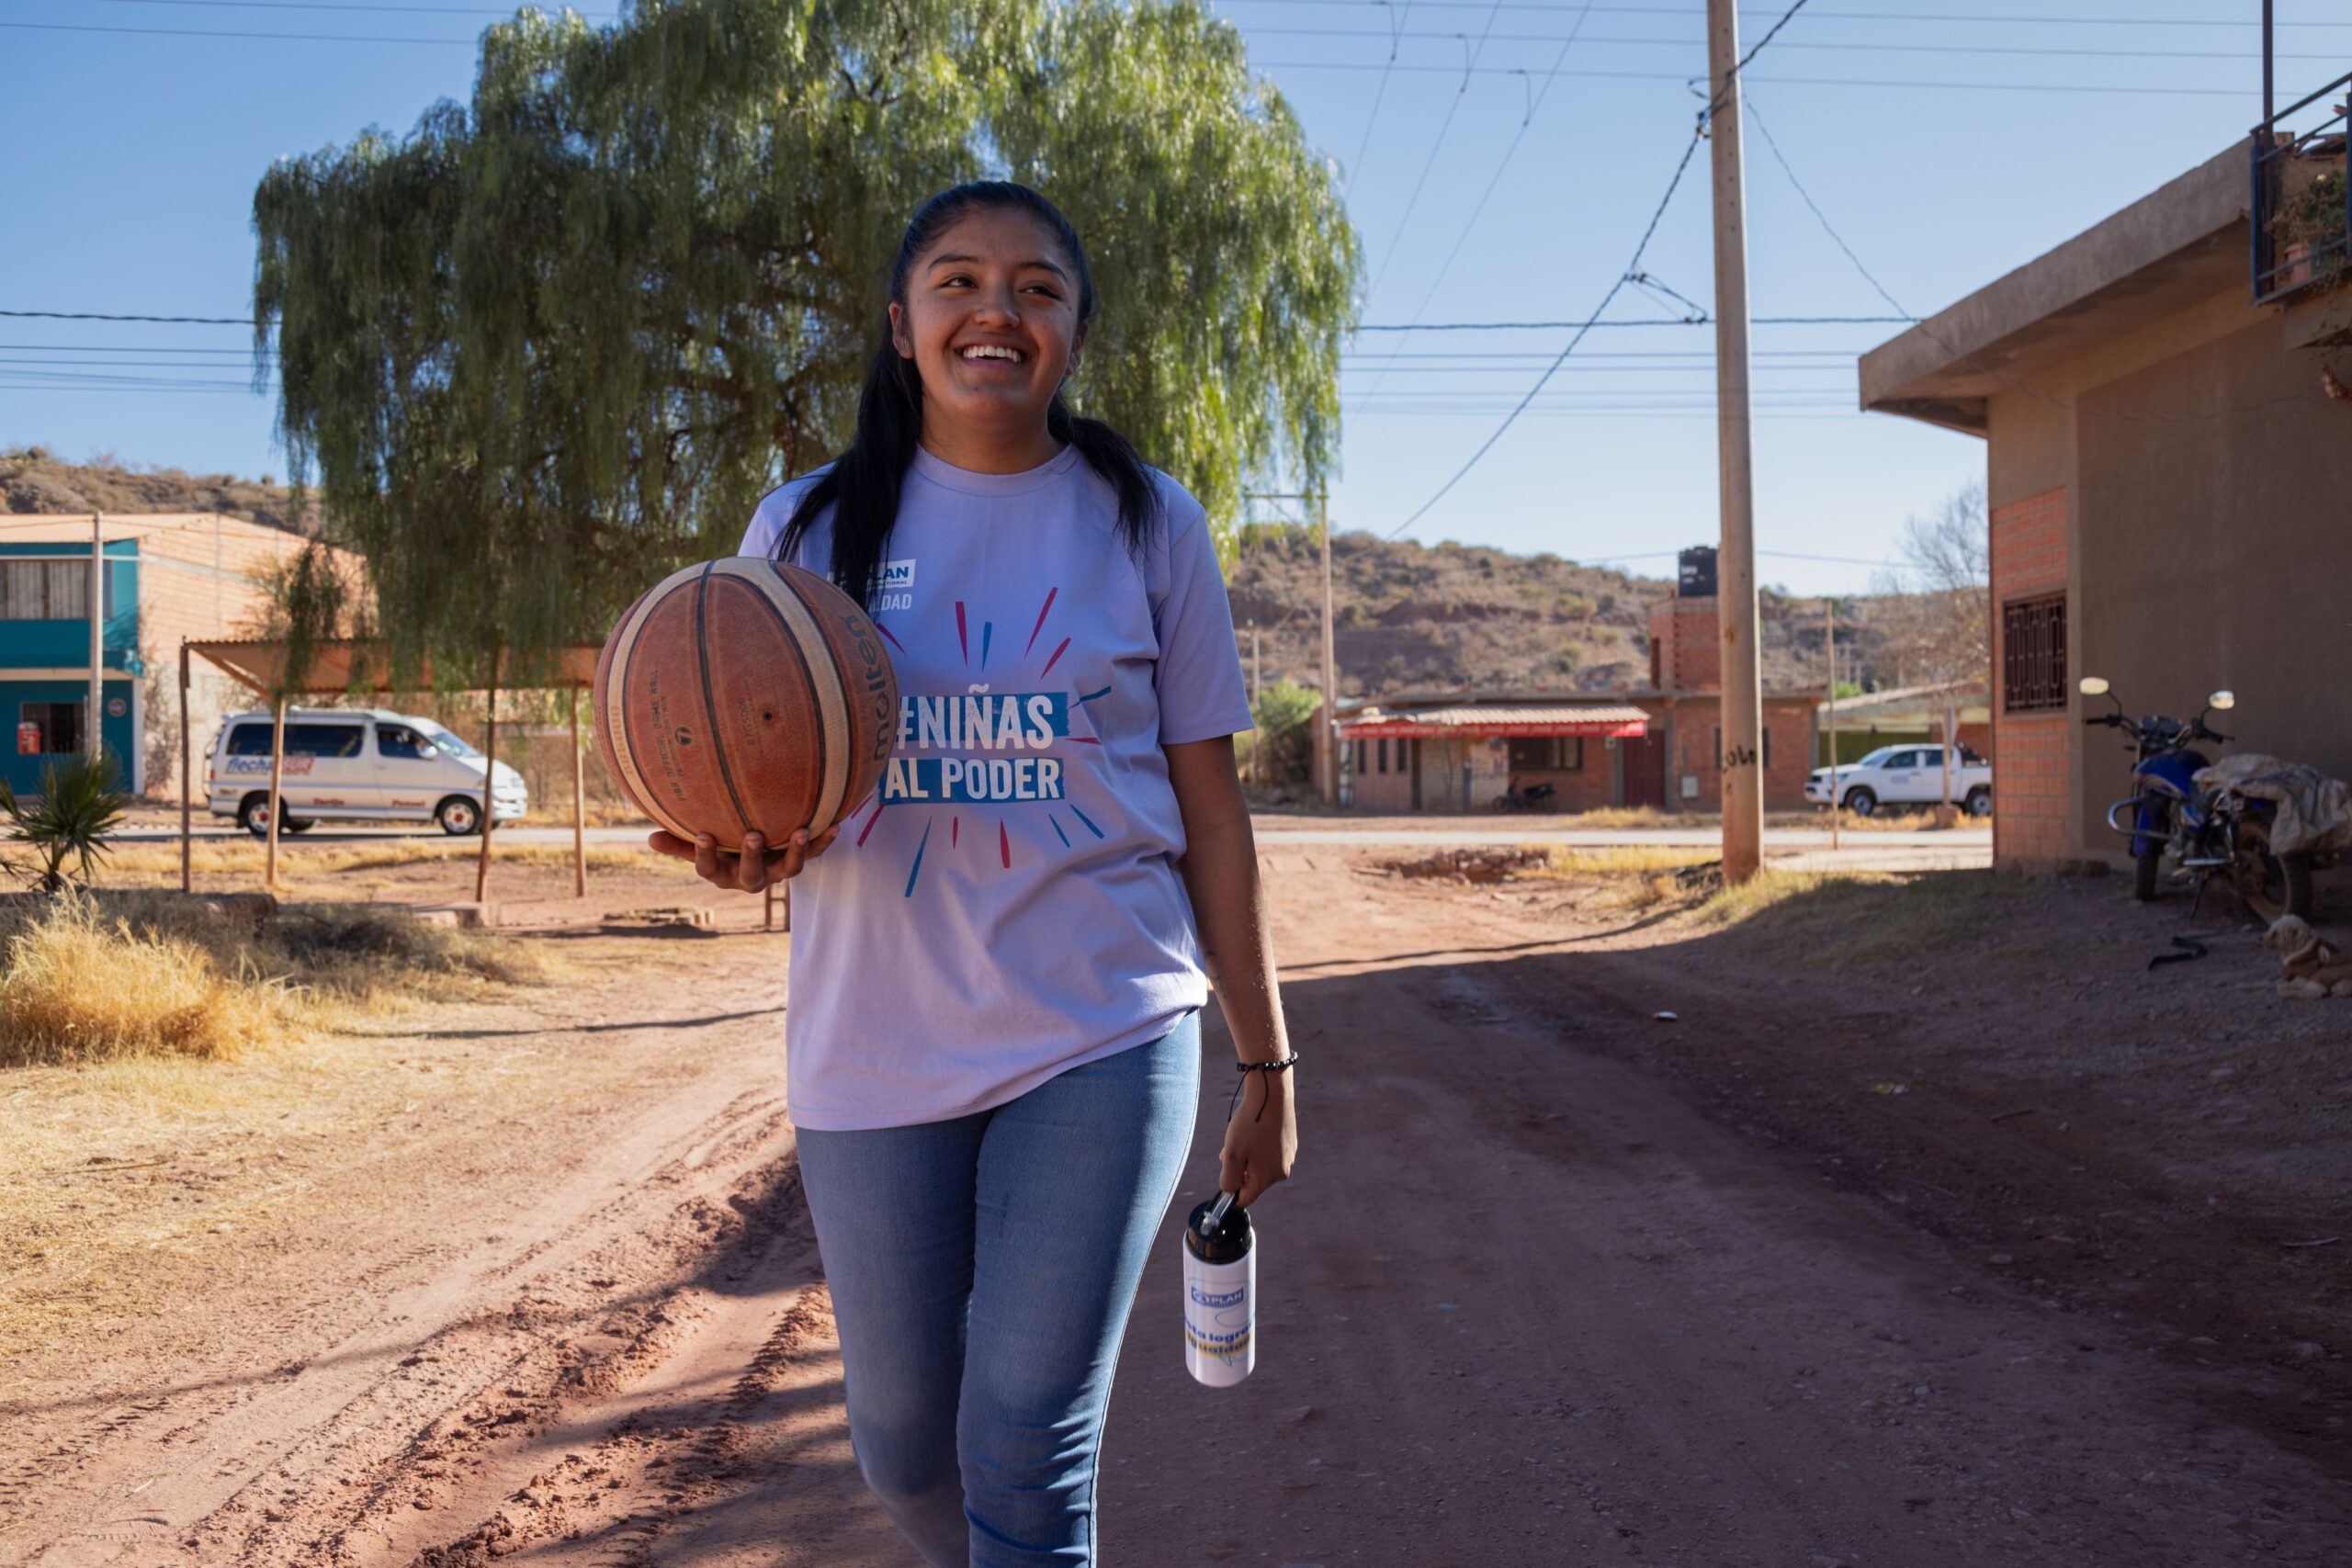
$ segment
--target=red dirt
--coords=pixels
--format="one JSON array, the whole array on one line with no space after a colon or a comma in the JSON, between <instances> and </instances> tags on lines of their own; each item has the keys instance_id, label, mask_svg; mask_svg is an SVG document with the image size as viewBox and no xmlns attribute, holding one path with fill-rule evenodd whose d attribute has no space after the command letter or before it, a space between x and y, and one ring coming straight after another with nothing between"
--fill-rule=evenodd
<instances>
[{"instance_id":1,"label":"red dirt","mask_svg":"<svg viewBox=\"0 0 2352 1568\"><path fill-rule=\"evenodd\" d=\"M1262 1206L1261 1370L1235 1392L1201 1390L1180 1369L1172 1224L1155 1258L1123 1357L1102 1482L1104 1562L1125 1568L1263 1564L2057 1564L2149 1568L2352 1560L2344 1111L2352 1005L2284 1002L2256 984L2267 955L2232 934L2205 961L2147 973L2179 912L2132 908L2114 885L1926 882L1892 904L1810 894L1730 932L1557 883L1463 889L1375 877L1369 856L1274 849L1267 858L1305 1105L1300 1177ZM563 1059L646 1058L631 1091L524 1106L454 1096L432 1135L316 1154L321 1201L222 1247L213 1291L184 1291L162 1317L96 1302L80 1334L0 1359L10 1458L0 1470L0 1562L83 1564L909 1564L855 1478L840 1416L837 1359L779 1102L780 938L744 935L631 946L605 977L439 1021L438 1060L461 1077L494 1041ZM1191 1190L1208 1183L1230 1052L1215 1028ZM148 1263L119 1260L124 1302Z\"/></svg>"}]
</instances>

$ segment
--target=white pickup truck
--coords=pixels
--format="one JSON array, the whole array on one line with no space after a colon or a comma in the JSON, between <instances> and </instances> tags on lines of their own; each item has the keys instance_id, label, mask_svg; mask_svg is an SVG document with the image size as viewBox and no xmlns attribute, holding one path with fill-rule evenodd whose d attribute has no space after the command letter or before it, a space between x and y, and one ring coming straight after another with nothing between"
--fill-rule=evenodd
<instances>
[{"instance_id":1,"label":"white pickup truck","mask_svg":"<svg viewBox=\"0 0 2352 1568\"><path fill-rule=\"evenodd\" d=\"M1943 748L1939 745L1899 744L1883 747L1836 769L1836 784L1841 803L1857 816L1871 817L1883 807L1931 806L1938 801L1943 780ZM1964 745L1960 748L1951 777L1951 803L1962 806L1971 817L1989 817L1993 805L1991 764ZM1810 773L1804 793L1807 801L1826 806L1831 800L1832 771L1825 766Z\"/></svg>"}]
</instances>

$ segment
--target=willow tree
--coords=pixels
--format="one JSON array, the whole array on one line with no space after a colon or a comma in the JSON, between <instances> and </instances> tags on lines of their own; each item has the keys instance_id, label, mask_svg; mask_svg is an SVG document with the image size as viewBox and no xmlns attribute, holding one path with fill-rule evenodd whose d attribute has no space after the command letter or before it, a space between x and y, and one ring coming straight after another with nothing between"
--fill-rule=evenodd
<instances>
[{"instance_id":1,"label":"willow tree","mask_svg":"<svg viewBox=\"0 0 2352 1568\"><path fill-rule=\"evenodd\" d=\"M1319 484L1336 439L1338 340L1351 321L1360 257L1328 163L1310 151L1279 94L1250 76L1238 35L1195 5L1010 0L640 0L611 28L528 10L486 32L471 104L436 106L405 139L373 134L272 168L255 196L257 348L276 350L282 435L299 471L312 471L337 540L364 556L395 666L467 686L533 676L561 644L600 637L628 599L678 563L731 550L759 495L843 444L864 362L877 339L887 265L906 217L932 191L986 174L1035 183L1068 210L1093 252L1106 310L1074 400L1125 429L1148 457L1195 489L1227 528L1250 481Z\"/></svg>"}]
</instances>

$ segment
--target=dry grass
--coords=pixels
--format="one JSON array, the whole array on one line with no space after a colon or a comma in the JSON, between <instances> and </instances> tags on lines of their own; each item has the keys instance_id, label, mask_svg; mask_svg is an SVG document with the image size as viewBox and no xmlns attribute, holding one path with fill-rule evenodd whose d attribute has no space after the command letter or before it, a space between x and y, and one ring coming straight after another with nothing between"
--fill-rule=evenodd
<instances>
[{"instance_id":1,"label":"dry grass","mask_svg":"<svg viewBox=\"0 0 2352 1568\"><path fill-rule=\"evenodd\" d=\"M2030 883L1984 870L1904 874L1798 873L1767 869L1744 886L1721 888L1695 907L1692 917L1701 925L1741 931L1745 938L1785 951L1797 961L1813 964L1883 967L1910 962L1935 963L1955 948L1996 931L2004 909L2030 892Z\"/></svg>"},{"instance_id":2,"label":"dry grass","mask_svg":"<svg viewBox=\"0 0 2352 1568\"><path fill-rule=\"evenodd\" d=\"M163 931L138 928L86 896L68 895L15 929L0 958L0 1066L84 1061L140 1055L167 1055L219 1060L276 1038L285 1009L284 990L246 967L224 968L206 948Z\"/></svg>"},{"instance_id":3,"label":"dry grass","mask_svg":"<svg viewBox=\"0 0 2352 1568\"><path fill-rule=\"evenodd\" d=\"M485 987L543 983L552 976L538 950L512 940L430 925L401 913L358 906L297 907L259 927L198 901L153 893L81 894L17 906L0 953L0 1067L159 1055L220 1061L277 1043L297 1030L347 1025L356 1016L477 993Z\"/></svg>"}]
</instances>

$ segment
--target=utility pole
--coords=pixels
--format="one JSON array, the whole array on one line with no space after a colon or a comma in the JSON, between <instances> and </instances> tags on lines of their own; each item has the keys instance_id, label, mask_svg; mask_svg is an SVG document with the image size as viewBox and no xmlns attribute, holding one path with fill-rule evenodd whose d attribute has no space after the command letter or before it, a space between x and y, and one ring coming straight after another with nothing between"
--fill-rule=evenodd
<instances>
[{"instance_id":1,"label":"utility pole","mask_svg":"<svg viewBox=\"0 0 2352 1568\"><path fill-rule=\"evenodd\" d=\"M1333 590L1327 491L1319 489L1316 496L1320 543L1322 591L1321 660L1325 696L1322 718L1317 736L1324 804L1336 807L1339 799L1336 735L1338 693L1335 658Z\"/></svg>"},{"instance_id":2,"label":"utility pole","mask_svg":"<svg viewBox=\"0 0 2352 1568\"><path fill-rule=\"evenodd\" d=\"M1824 616L1827 670L1826 727L1828 739L1830 820L1833 854L1839 850L1839 801L1837 735L1837 703L1838 686L1834 618L1835 601L1824 596Z\"/></svg>"},{"instance_id":3,"label":"utility pole","mask_svg":"<svg viewBox=\"0 0 2352 1568\"><path fill-rule=\"evenodd\" d=\"M104 600L103 514L92 514L92 559L88 578L90 687L87 730L84 750L94 763L103 753L102 728L104 712L103 677Z\"/></svg>"},{"instance_id":4,"label":"utility pole","mask_svg":"<svg viewBox=\"0 0 2352 1568\"><path fill-rule=\"evenodd\" d=\"M1338 699L1334 634L1333 590L1328 514L1328 490L1320 489L1314 492L1244 492L1243 500L1316 502L1319 542L1322 599L1321 653L1323 711L1314 737L1314 765L1319 772L1320 793L1326 805L1338 805L1336 703Z\"/></svg>"},{"instance_id":5,"label":"utility pole","mask_svg":"<svg viewBox=\"0 0 2352 1568\"><path fill-rule=\"evenodd\" d=\"M1722 867L1726 885L1749 882L1759 869L1762 807L1760 680L1758 657L1758 616L1754 559L1748 322L1739 91L1736 72L1739 57L1736 0L1708 0L1714 258L1721 535L1718 561L1722 700L1724 747L1722 764Z\"/></svg>"}]
</instances>

